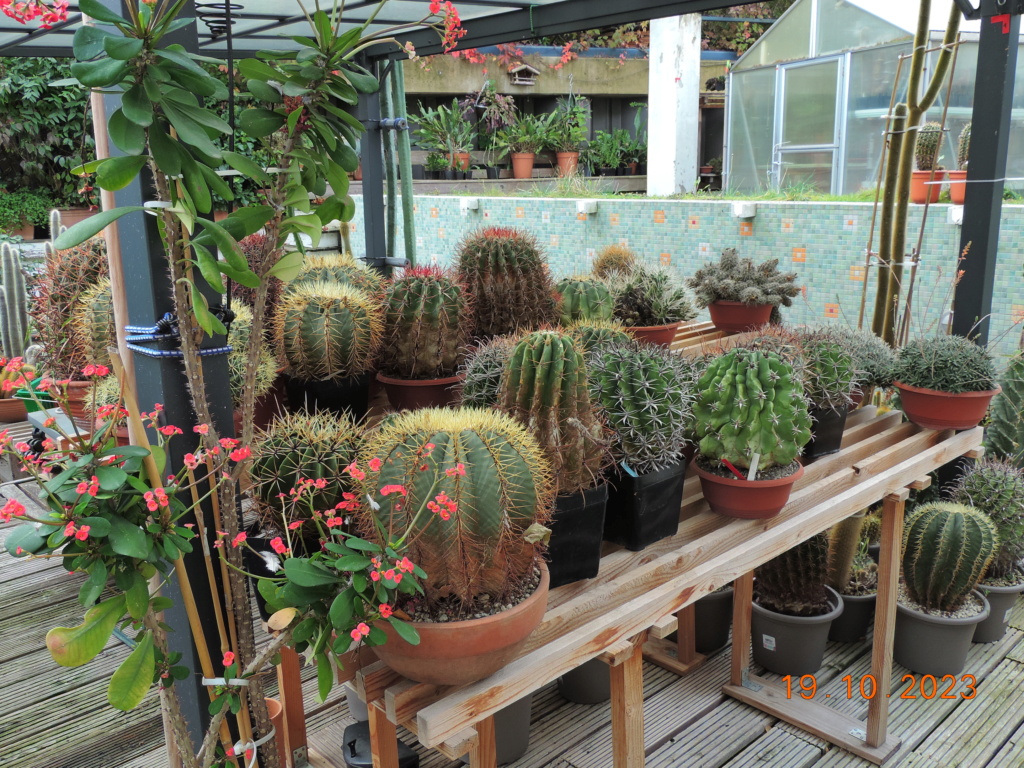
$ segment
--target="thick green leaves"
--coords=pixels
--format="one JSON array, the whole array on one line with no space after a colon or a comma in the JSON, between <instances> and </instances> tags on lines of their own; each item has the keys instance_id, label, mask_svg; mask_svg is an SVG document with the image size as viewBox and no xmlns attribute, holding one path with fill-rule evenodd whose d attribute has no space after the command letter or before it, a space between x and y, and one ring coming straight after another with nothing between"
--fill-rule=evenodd
<instances>
[{"instance_id":1,"label":"thick green leaves","mask_svg":"<svg viewBox=\"0 0 1024 768\"><path fill-rule=\"evenodd\" d=\"M284 564L285 575L299 587L314 587L331 585L339 582L338 577L324 567L306 559L293 557L286 560Z\"/></svg>"},{"instance_id":2,"label":"thick green leaves","mask_svg":"<svg viewBox=\"0 0 1024 768\"><path fill-rule=\"evenodd\" d=\"M96 182L100 188L108 190L117 190L122 189L130 183L138 174L141 169L149 160L148 156L130 156L109 157L98 169L96 175Z\"/></svg>"},{"instance_id":3,"label":"thick green leaves","mask_svg":"<svg viewBox=\"0 0 1024 768\"><path fill-rule=\"evenodd\" d=\"M58 236L54 243L54 247L58 250L63 250L77 245L94 236L111 223L126 214L144 210L142 206L127 206L100 212L72 226Z\"/></svg>"},{"instance_id":4,"label":"thick green leaves","mask_svg":"<svg viewBox=\"0 0 1024 768\"><path fill-rule=\"evenodd\" d=\"M240 61L237 66L242 75L248 80L253 80L265 82L271 80L279 81L283 78L281 74L264 62L257 59L249 58Z\"/></svg>"},{"instance_id":5,"label":"thick green leaves","mask_svg":"<svg viewBox=\"0 0 1024 768\"><path fill-rule=\"evenodd\" d=\"M187 110L188 106L166 99L162 106L164 113L177 132L179 140L195 147L203 153L214 158L221 158L221 152L212 142L205 128L200 124L196 122Z\"/></svg>"},{"instance_id":6,"label":"thick green leaves","mask_svg":"<svg viewBox=\"0 0 1024 768\"><path fill-rule=\"evenodd\" d=\"M118 109L112 115L108 122L108 132L112 140L121 150L130 155L139 155L145 150L145 132L143 127L129 120L122 109Z\"/></svg>"},{"instance_id":7,"label":"thick green leaves","mask_svg":"<svg viewBox=\"0 0 1024 768\"><path fill-rule=\"evenodd\" d=\"M107 539L115 553L129 557L140 559L148 558L150 551L150 541L145 531L138 526L120 517L110 517L111 531Z\"/></svg>"},{"instance_id":8,"label":"thick green leaves","mask_svg":"<svg viewBox=\"0 0 1024 768\"><path fill-rule=\"evenodd\" d=\"M130 584L125 591L127 609L130 616L137 621L142 621L150 603L150 598L147 580L137 571L129 571Z\"/></svg>"},{"instance_id":9,"label":"thick green leaves","mask_svg":"<svg viewBox=\"0 0 1024 768\"><path fill-rule=\"evenodd\" d=\"M346 76L351 84L360 92L366 94L371 94L377 92L380 86L377 78L367 72L361 68L356 69L355 65L349 64L344 70Z\"/></svg>"},{"instance_id":10,"label":"thick green leaves","mask_svg":"<svg viewBox=\"0 0 1024 768\"><path fill-rule=\"evenodd\" d=\"M296 278L301 271L304 261L304 257L301 252L295 251L285 255L266 273L270 276L276 277L283 282L290 282Z\"/></svg>"},{"instance_id":11,"label":"thick green leaves","mask_svg":"<svg viewBox=\"0 0 1024 768\"><path fill-rule=\"evenodd\" d=\"M96 605L86 612L83 623L75 628L55 627L46 634L46 645L54 660L58 665L66 667L75 667L83 665L100 653L106 644L113 630L125 612L125 599L122 594Z\"/></svg>"},{"instance_id":12,"label":"thick green leaves","mask_svg":"<svg viewBox=\"0 0 1024 768\"><path fill-rule=\"evenodd\" d=\"M178 68L172 68L169 73L172 79L188 90L201 96L222 99L227 99L227 90L225 85L219 81L205 74L201 76L190 70L185 70Z\"/></svg>"},{"instance_id":13,"label":"thick green leaves","mask_svg":"<svg viewBox=\"0 0 1024 768\"><path fill-rule=\"evenodd\" d=\"M337 630L346 630L348 625L352 618L354 612L353 605L352 594L350 590L344 590L336 596L329 609L329 617L333 627Z\"/></svg>"},{"instance_id":14,"label":"thick green leaves","mask_svg":"<svg viewBox=\"0 0 1024 768\"><path fill-rule=\"evenodd\" d=\"M272 182L270 177L259 165L249 158L236 152L224 152L222 155L224 160L233 170L237 171L243 175L267 186L270 186Z\"/></svg>"},{"instance_id":15,"label":"thick green leaves","mask_svg":"<svg viewBox=\"0 0 1024 768\"><path fill-rule=\"evenodd\" d=\"M45 546L45 537L41 535L35 525L31 523L24 523L17 526L6 538L4 545L8 553L14 557L24 557L37 552Z\"/></svg>"},{"instance_id":16,"label":"thick green leaves","mask_svg":"<svg viewBox=\"0 0 1024 768\"><path fill-rule=\"evenodd\" d=\"M131 87L123 96L121 109L127 119L134 124L145 127L151 126L153 119L153 104L144 87L138 84Z\"/></svg>"},{"instance_id":17,"label":"thick green leaves","mask_svg":"<svg viewBox=\"0 0 1024 768\"><path fill-rule=\"evenodd\" d=\"M81 12L89 16L96 21L114 24L123 24L127 25L127 21L109 9L97 0L80 0L78 7Z\"/></svg>"},{"instance_id":18,"label":"thick green leaves","mask_svg":"<svg viewBox=\"0 0 1024 768\"><path fill-rule=\"evenodd\" d=\"M197 322L207 335L212 336L219 334L225 334L226 330L223 324L209 309L208 302L199 289L194 283L189 283L193 306Z\"/></svg>"},{"instance_id":19,"label":"thick green leaves","mask_svg":"<svg viewBox=\"0 0 1024 768\"><path fill-rule=\"evenodd\" d=\"M166 124L161 122L158 126L151 128L149 135L151 153L159 169L165 174L171 176L178 176L181 172L182 164L181 155L183 151L175 140L166 129Z\"/></svg>"},{"instance_id":20,"label":"thick green leaves","mask_svg":"<svg viewBox=\"0 0 1024 768\"><path fill-rule=\"evenodd\" d=\"M388 621L402 639L413 645L418 645L420 641L419 635L414 627L408 623L393 617L388 619Z\"/></svg>"},{"instance_id":21,"label":"thick green leaves","mask_svg":"<svg viewBox=\"0 0 1024 768\"><path fill-rule=\"evenodd\" d=\"M191 58L187 54L182 46L178 45L173 45L163 49L158 49L154 51L157 56L181 67L203 77L207 77L205 71Z\"/></svg>"},{"instance_id":22,"label":"thick green leaves","mask_svg":"<svg viewBox=\"0 0 1024 768\"><path fill-rule=\"evenodd\" d=\"M112 35L105 38L103 42L104 51L114 60L127 61L134 58L140 54L144 46L144 42L141 38L127 37L121 37Z\"/></svg>"},{"instance_id":23,"label":"thick green leaves","mask_svg":"<svg viewBox=\"0 0 1024 768\"><path fill-rule=\"evenodd\" d=\"M181 151L181 159L184 185L197 211L201 213L208 213L212 207L212 197L204 177L199 169L199 163L186 151Z\"/></svg>"},{"instance_id":24,"label":"thick green leaves","mask_svg":"<svg viewBox=\"0 0 1024 768\"><path fill-rule=\"evenodd\" d=\"M247 88L258 100L275 104L279 104L283 102L283 98L276 88L261 80L255 79L249 79L246 85Z\"/></svg>"},{"instance_id":25,"label":"thick green leaves","mask_svg":"<svg viewBox=\"0 0 1024 768\"><path fill-rule=\"evenodd\" d=\"M89 87L105 87L114 85L120 82L128 72L128 67L126 63L113 59L101 59L96 61L76 62L71 65L72 75L82 84Z\"/></svg>"},{"instance_id":26,"label":"thick green leaves","mask_svg":"<svg viewBox=\"0 0 1024 768\"><path fill-rule=\"evenodd\" d=\"M321 654L316 657L318 688L318 695L321 702L325 701L333 686L335 676L329 656L325 654Z\"/></svg>"},{"instance_id":27,"label":"thick green leaves","mask_svg":"<svg viewBox=\"0 0 1024 768\"><path fill-rule=\"evenodd\" d=\"M82 26L76 30L73 40L73 52L76 59L80 61L88 61L104 52L104 40L112 36L111 33L94 26Z\"/></svg>"},{"instance_id":28,"label":"thick green leaves","mask_svg":"<svg viewBox=\"0 0 1024 768\"><path fill-rule=\"evenodd\" d=\"M285 123L285 117L273 111L260 108L245 110L239 118L239 127L246 133L254 138L262 138L281 128Z\"/></svg>"},{"instance_id":29,"label":"thick green leaves","mask_svg":"<svg viewBox=\"0 0 1024 768\"><path fill-rule=\"evenodd\" d=\"M123 486L127 479L127 473L119 467L113 466L102 466L96 468L95 473L99 482L101 489L105 491L113 491L117 490Z\"/></svg>"},{"instance_id":30,"label":"thick green leaves","mask_svg":"<svg viewBox=\"0 0 1024 768\"><path fill-rule=\"evenodd\" d=\"M147 632L139 638L135 648L113 674L109 683L107 693L108 702L115 708L122 711L129 711L140 704L151 686L156 668L155 651L151 633Z\"/></svg>"},{"instance_id":31,"label":"thick green leaves","mask_svg":"<svg viewBox=\"0 0 1024 768\"><path fill-rule=\"evenodd\" d=\"M96 560L88 569L89 576L80 589L79 596L79 600L83 607L89 607L96 603L105 587L108 576L108 571L102 560Z\"/></svg>"}]
</instances>

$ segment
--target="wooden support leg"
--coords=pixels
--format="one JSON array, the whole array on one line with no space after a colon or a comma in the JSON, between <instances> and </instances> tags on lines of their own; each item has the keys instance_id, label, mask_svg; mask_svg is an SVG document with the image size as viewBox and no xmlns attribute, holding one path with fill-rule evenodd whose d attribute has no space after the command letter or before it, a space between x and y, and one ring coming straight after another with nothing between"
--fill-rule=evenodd
<instances>
[{"instance_id":1,"label":"wooden support leg","mask_svg":"<svg viewBox=\"0 0 1024 768\"><path fill-rule=\"evenodd\" d=\"M497 768L497 762L495 732L494 717L490 716L477 723L475 727L477 734L476 744L470 751L470 768Z\"/></svg>"},{"instance_id":2,"label":"wooden support leg","mask_svg":"<svg viewBox=\"0 0 1024 768\"><path fill-rule=\"evenodd\" d=\"M396 726L388 718L384 709L383 701L379 700L374 702L368 707L369 717L370 738L373 768L399 768L398 745Z\"/></svg>"},{"instance_id":3,"label":"wooden support leg","mask_svg":"<svg viewBox=\"0 0 1024 768\"><path fill-rule=\"evenodd\" d=\"M696 660L698 655L695 649L695 604L691 603L677 613L677 659L684 664L691 664Z\"/></svg>"},{"instance_id":4,"label":"wooden support leg","mask_svg":"<svg viewBox=\"0 0 1024 768\"><path fill-rule=\"evenodd\" d=\"M866 742L873 747L878 747L886 741L887 735L888 701L891 679L894 631L904 516L904 506L909 494L906 488L899 492L887 495L884 500L874 632L873 641L871 673L876 681L876 695L869 701Z\"/></svg>"},{"instance_id":5,"label":"wooden support leg","mask_svg":"<svg viewBox=\"0 0 1024 768\"><path fill-rule=\"evenodd\" d=\"M288 647L283 647L280 652L281 662L277 668L277 672L284 719L284 733L277 735L284 740L284 750L288 760L288 768L304 764L307 756L307 740L300 663L298 655L294 650Z\"/></svg>"},{"instance_id":6,"label":"wooden support leg","mask_svg":"<svg viewBox=\"0 0 1024 768\"><path fill-rule=\"evenodd\" d=\"M643 711L643 637L634 644L634 651L619 664L610 668L611 682L611 704L613 747L613 768L642 768L645 761Z\"/></svg>"},{"instance_id":7,"label":"wooden support leg","mask_svg":"<svg viewBox=\"0 0 1024 768\"><path fill-rule=\"evenodd\" d=\"M736 579L734 583L734 591L732 648L731 685L743 685L744 674L749 670L751 643L751 626L753 583L754 572L750 571Z\"/></svg>"},{"instance_id":8,"label":"wooden support leg","mask_svg":"<svg viewBox=\"0 0 1024 768\"><path fill-rule=\"evenodd\" d=\"M675 643L658 637L650 637L644 645L644 659L679 675L686 675L705 662L707 657L695 651L695 604L689 604L675 614L676 638Z\"/></svg>"}]
</instances>

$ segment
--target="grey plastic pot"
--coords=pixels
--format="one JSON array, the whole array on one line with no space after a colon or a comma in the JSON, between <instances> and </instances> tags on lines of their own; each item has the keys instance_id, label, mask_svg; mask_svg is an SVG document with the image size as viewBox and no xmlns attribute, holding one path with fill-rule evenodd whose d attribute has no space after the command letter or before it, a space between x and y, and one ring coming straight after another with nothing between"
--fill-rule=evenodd
<instances>
[{"instance_id":1,"label":"grey plastic pot","mask_svg":"<svg viewBox=\"0 0 1024 768\"><path fill-rule=\"evenodd\" d=\"M986 619L990 612L989 603L983 594L975 589L974 594L984 601L984 610L974 616L959 618L953 618L923 613L897 602L897 608L893 660L912 672L940 677L944 675L957 675L963 670L976 626Z\"/></svg>"},{"instance_id":2,"label":"grey plastic pot","mask_svg":"<svg viewBox=\"0 0 1024 768\"><path fill-rule=\"evenodd\" d=\"M345 694L346 700L351 717L358 722L364 722L369 720L368 709L366 704L360 697L355 687L351 683L347 682L342 685Z\"/></svg>"},{"instance_id":3,"label":"grey plastic pot","mask_svg":"<svg viewBox=\"0 0 1024 768\"><path fill-rule=\"evenodd\" d=\"M611 695L609 665L598 659L593 659L557 678L558 693L570 702L589 705L601 703L609 700Z\"/></svg>"},{"instance_id":4,"label":"grey plastic pot","mask_svg":"<svg viewBox=\"0 0 1024 768\"><path fill-rule=\"evenodd\" d=\"M834 620L830 628L828 636L829 640L846 643L858 641L865 637L874 615L877 595L873 593L868 595L842 595L844 609L841 615Z\"/></svg>"},{"instance_id":5,"label":"grey plastic pot","mask_svg":"<svg viewBox=\"0 0 1024 768\"><path fill-rule=\"evenodd\" d=\"M843 599L832 589L826 586L833 609L827 614L812 617L790 616L774 612L753 603L752 622L752 641L754 661L770 671L779 674L803 675L816 673L822 664L830 626L833 620L843 613Z\"/></svg>"},{"instance_id":6,"label":"grey plastic pot","mask_svg":"<svg viewBox=\"0 0 1024 768\"><path fill-rule=\"evenodd\" d=\"M733 605L733 589L730 585L728 589L708 594L695 603L695 648L698 653L707 654L721 648L728 642L731 625Z\"/></svg>"},{"instance_id":7,"label":"grey plastic pot","mask_svg":"<svg viewBox=\"0 0 1024 768\"><path fill-rule=\"evenodd\" d=\"M973 637L973 642L978 643L996 642L1003 637L1008 627L1012 611L1019 594L1024 591L1024 584L1009 586L993 586L979 585L979 590L988 600L990 607L990 615L976 626Z\"/></svg>"},{"instance_id":8,"label":"grey plastic pot","mask_svg":"<svg viewBox=\"0 0 1024 768\"><path fill-rule=\"evenodd\" d=\"M515 762L525 754L529 746L529 736L533 694L530 694L496 712L494 717L497 763L499 765ZM471 757L467 754L460 757L462 763L469 764Z\"/></svg>"}]
</instances>

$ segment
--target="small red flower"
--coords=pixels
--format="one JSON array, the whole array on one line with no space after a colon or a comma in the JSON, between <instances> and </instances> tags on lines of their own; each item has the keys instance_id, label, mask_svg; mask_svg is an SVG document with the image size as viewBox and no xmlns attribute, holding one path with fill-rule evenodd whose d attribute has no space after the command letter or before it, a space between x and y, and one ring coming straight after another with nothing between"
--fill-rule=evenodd
<instances>
[{"instance_id":1,"label":"small red flower","mask_svg":"<svg viewBox=\"0 0 1024 768\"><path fill-rule=\"evenodd\" d=\"M75 538L80 541L85 541L88 537L91 526L81 526L75 533Z\"/></svg>"},{"instance_id":2,"label":"small red flower","mask_svg":"<svg viewBox=\"0 0 1024 768\"><path fill-rule=\"evenodd\" d=\"M193 432L202 435L208 434L210 427L206 424L200 424L193 427Z\"/></svg>"},{"instance_id":3,"label":"small red flower","mask_svg":"<svg viewBox=\"0 0 1024 768\"><path fill-rule=\"evenodd\" d=\"M232 461L239 462L243 461L251 456L251 450L249 446L245 446L231 451L228 456Z\"/></svg>"},{"instance_id":4,"label":"small red flower","mask_svg":"<svg viewBox=\"0 0 1024 768\"><path fill-rule=\"evenodd\" d=\"M14 517L19 517L23 515L25 511L25 506L15 499L9 499L0 511L0 521L7 523Z\"/></svg>"},{"instance_id":5,"label":"small red flower","mask_svg":"<svg viewBox=\"0 0 1024 768\"><path fill-rule=\"evenodd\" d=\"M362 480L366 478L365 472L359 469L356 462L353 462L345 468L344 471L357 480Z\"/></svg>"},{"instance_id":6,"label":"small red flower","mask_svg":"<svg viewBox=\"0 0 1024 768\"><path fill-rule=\"evenodd\" d=\"M166 425L157 428L157 431L166 436L180 435L184 433L182 431L179 427L172 425Z\"/></svg>"},{"instance_id":7,"label":"small red flower","mask_svg":"<svg viewBox=\"0 0 1024 768\"><path fill-rule=\"evenodd\" d=\"M235 661L235 655L233 651L228 651L224 653L222 662L224 667L231 666Z\"/></svg>"},{"instance_id":8,"label":"small red flower","mask_svg":"<svg viewBox=\"0 0 1024 768\"><path fill-rule=\"evenodd\" d=\"M238 533L234 538L231 543L232 547L236 548L246 541L247 535L244 531Z\"/></svg>"},{"instance_id":9,"label":"small red flower","mask_svg":"<svg viewBox=\"0 0 1024 768\"><path fill-rule=\"evenodd\" d=\"M288 548L284 543L281 537L276 537L270 541L270 545L273 550L279 555L284 554L288 552Z\"/></svg>"},{"instance_id":10,"label":"small red flower","mask_svg":"<svg viewBox=\"0 0 1024 768\"><path fill-rule=\"evenodd\" d=\"M353 640L358 642L363 637L367 636L370 632L369 626L365 623L359 623L350 633Z\"/></svg>"},{"instance_id":11,"label":"small red flower","mask_svg":"<svg viewBox=\"0 0 1024 768\"><path fill-rule=\"evenodd\" d=\"M292 522L288 526L289 530L295 530L303 525L303 520L297 520Z\"/></svg>"},{"instance_id":12,"label":"small red flower","mask_svg":"<svg viewBox=\"0 0 1024 768\"><path fill-rule=\"evenodd\" d=\"M378 472L381 468L383 461L379 458L374 458L370 459L368 463L369 469L374 472Z\"/></svg>"},{"instance_id":13,"label":"small red flower","mask_svg":"<svg viewBox=\"0 0 1024 768\"><path fill-rule=\"evenodd\" d=\"M392 615L393 611L392 607L386 603L379 606L379 610L381 617L387 619Z\"/></svg>"},{"instance_id":14,"label":"small red flower","mask_svg":"<svg viewBox=\"0 0 1024 768\"><path fill-rule=\"evenodd\" d=\"M191 470L195 470L199 465L199 459L195 454L191 453L186 453L183 458L183 460L187 468Z\"/></svg>"}]
</instances>

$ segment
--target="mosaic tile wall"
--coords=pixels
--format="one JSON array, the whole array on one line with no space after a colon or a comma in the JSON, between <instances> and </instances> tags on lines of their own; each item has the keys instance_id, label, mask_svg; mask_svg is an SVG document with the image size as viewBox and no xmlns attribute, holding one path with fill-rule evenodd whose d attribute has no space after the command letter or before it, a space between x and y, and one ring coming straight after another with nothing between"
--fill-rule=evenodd
<instances>
[{"instance_id":1,"label":"mosaic tile wall","mask_svg":"<svg viewBox=\"0 0 1024 768\"><path fill-rule=\"evenodd\" d=\"M610 199L599 199L596 214L577 214L575 199L480 197L478 210L461 212L459 196L417 196L415 208L418 262L449 264L462 234L481 226L516 226L533 232L546 252L553 274L560 276L587 271L599 250L612 242L628 245L649 264L661 265L687 277L727 246L755 259L780 258L782 268L798 272L802 294L785 314L789 323L846 322L856 326L865 280L865 251L871 225L872 205L865 203L756 203L756 216L744 220L733 216L732 202ZM933 332L950 301L952 277L957 268L960 228L948 220L949 205L930 208L916 284L915 315L911 333ZM997 339L996 352L1009 355L1017 346L1018 329L1012 325L1024 319L1024 282L1021 278L1024 261L1024 206L1003 206L991 339ZM922 208L911 205L909 235L916 241ZM868 281L867 315L869 319L874 298L876 270L871 269ZM361 242L362 199L358 199L355 242Z\"/></svg>"}]
</instances>

